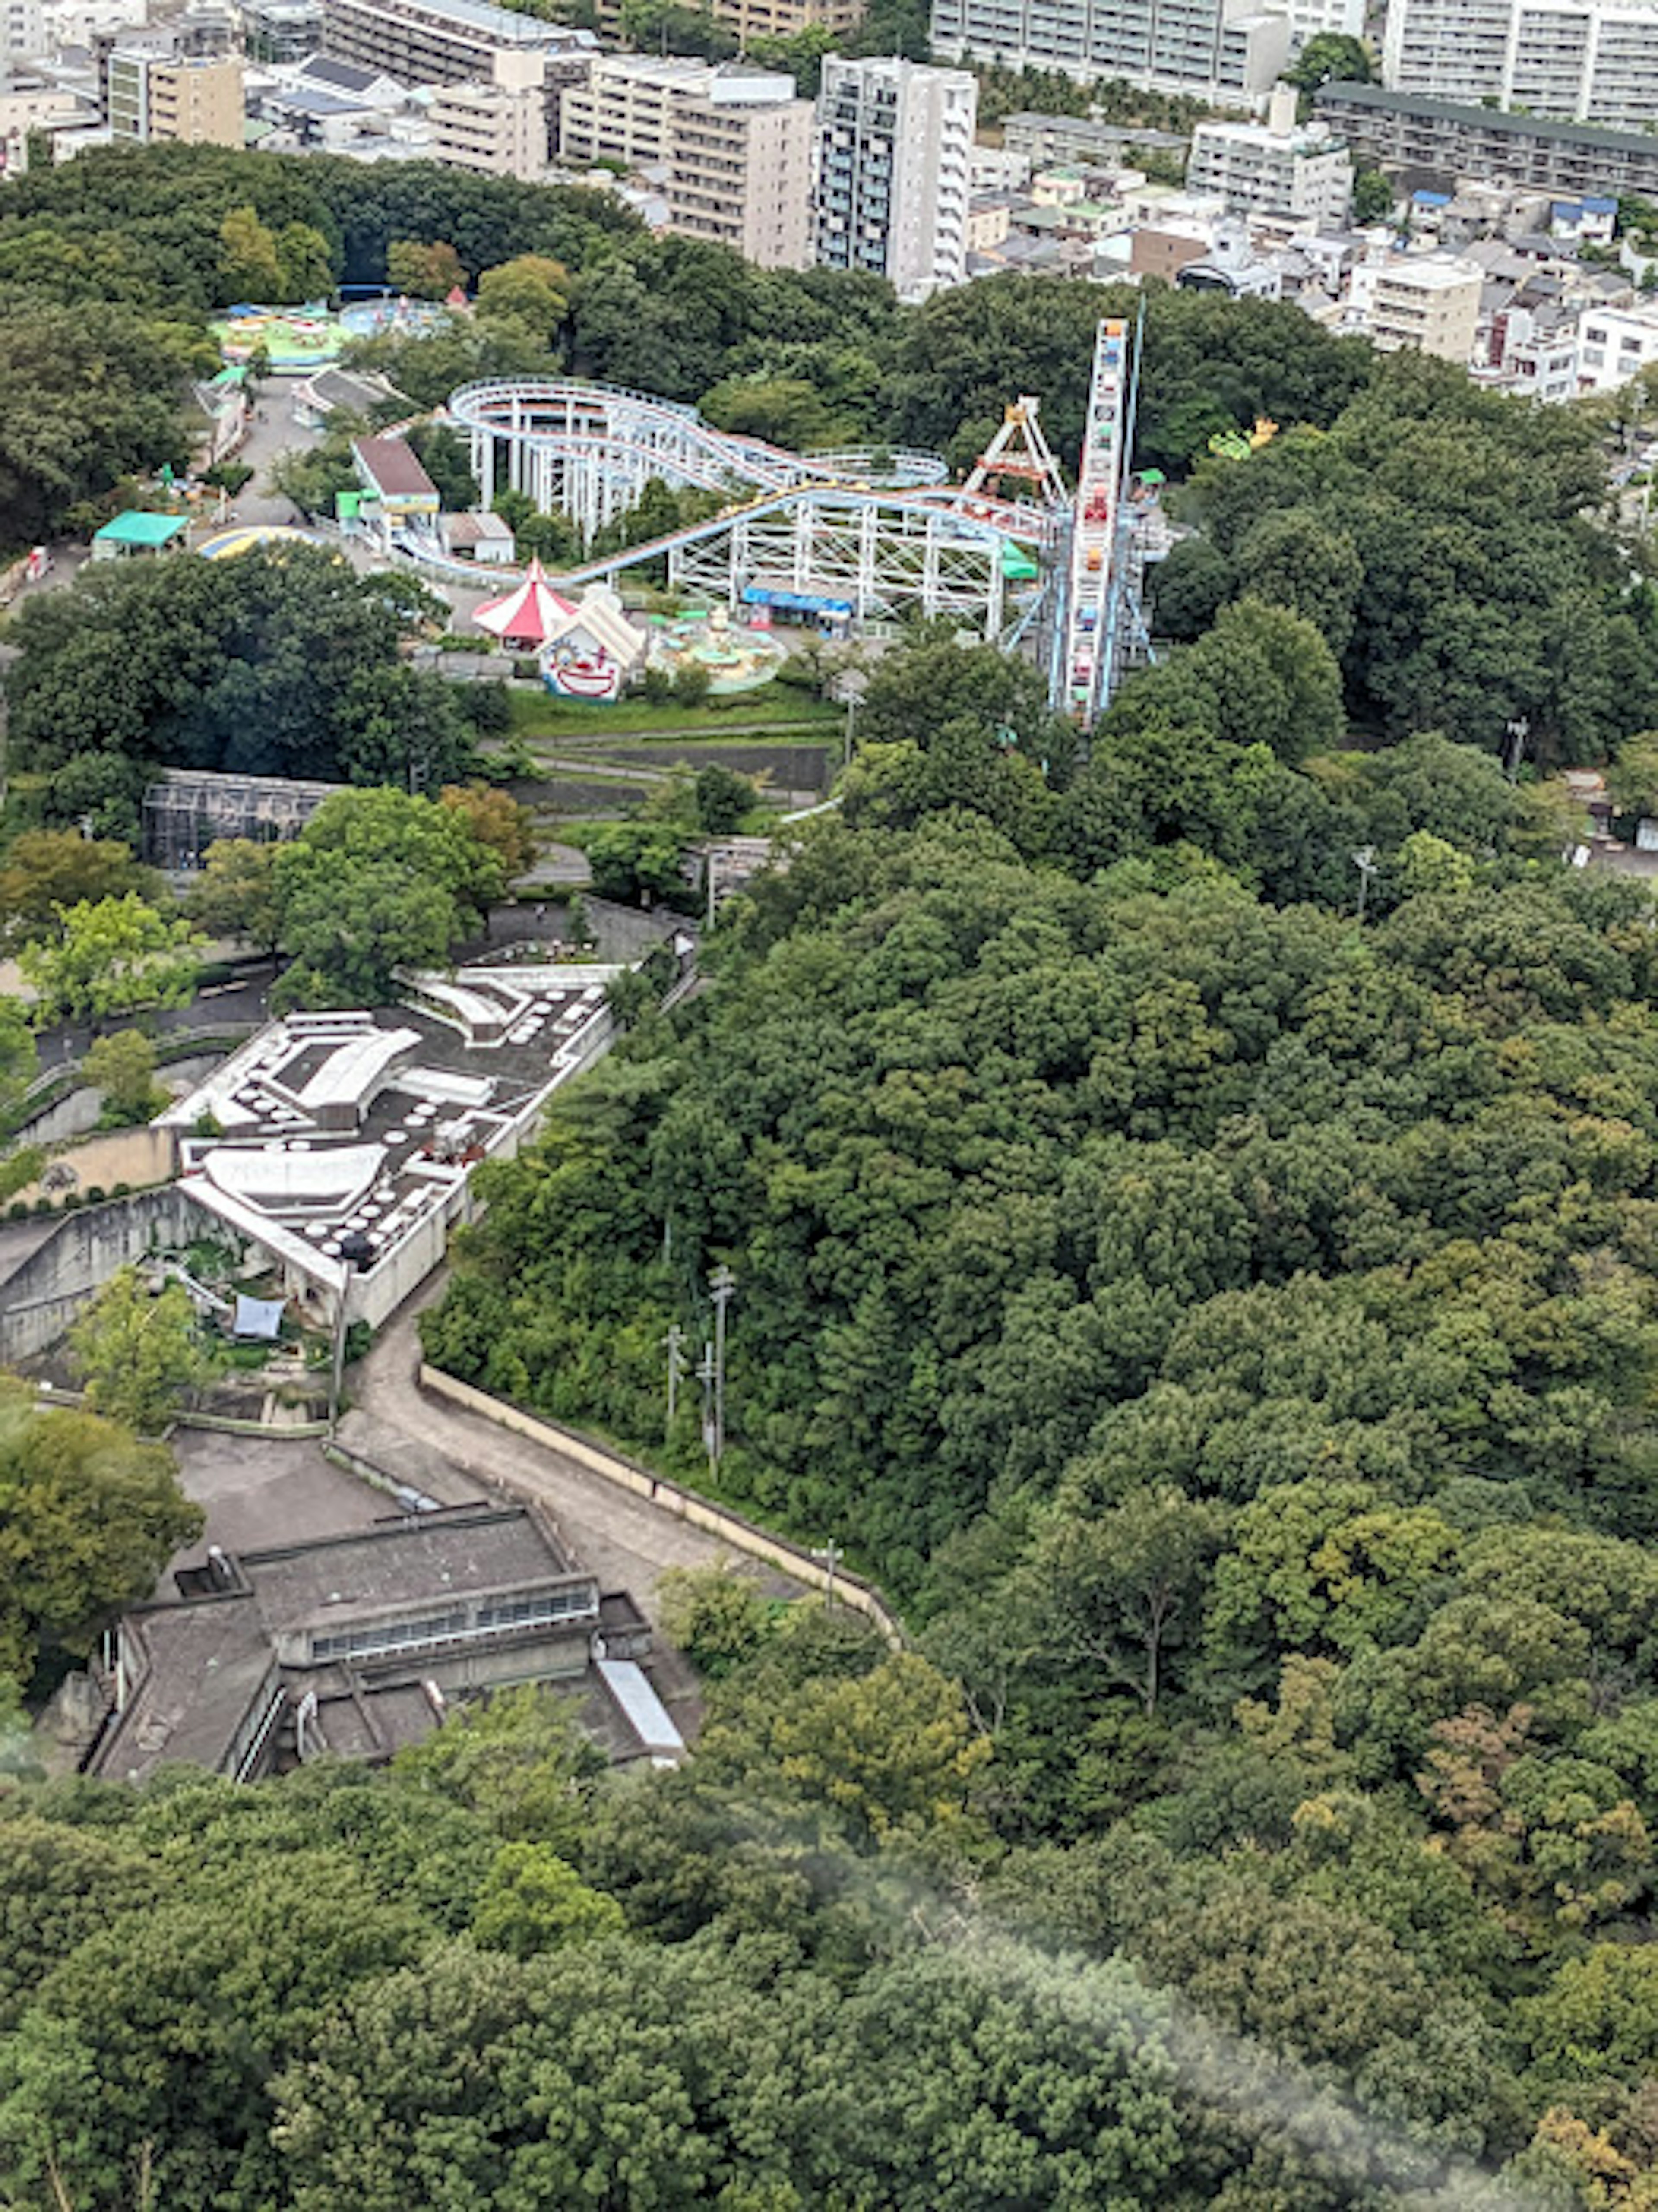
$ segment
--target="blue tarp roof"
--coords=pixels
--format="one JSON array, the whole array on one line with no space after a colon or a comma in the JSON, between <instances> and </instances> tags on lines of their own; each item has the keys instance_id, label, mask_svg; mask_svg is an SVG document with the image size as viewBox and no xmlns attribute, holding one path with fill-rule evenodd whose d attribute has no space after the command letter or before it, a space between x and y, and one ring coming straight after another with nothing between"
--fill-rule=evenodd
<instances>
[{"instance_id":1,"label":"blue tarp roof","mask_svg":"<svg viewBox=\"0 0 1658 2212\"><path fill-rule=\"evenodd\" d=\"M851 616L854 612L853 603L845 599L754 586L744 586L742 595L744 604L766 605L784 610Z\"/></svg>"}]
</instances>

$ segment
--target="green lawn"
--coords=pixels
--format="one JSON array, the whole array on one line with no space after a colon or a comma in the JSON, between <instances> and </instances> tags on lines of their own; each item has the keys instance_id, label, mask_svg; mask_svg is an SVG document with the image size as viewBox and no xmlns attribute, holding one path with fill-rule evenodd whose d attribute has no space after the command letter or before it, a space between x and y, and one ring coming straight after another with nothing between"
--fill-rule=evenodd
<instances>
[{"instance_id":1,"label":"green lawn","mask_svg":"<svg viewBox=\"0 0 1658 2212\"><path fill-rule=\"evenodd\" d=\"M714 739L750 728L834 725L843 719L845 710L800 687L774 682L752 692L689 708L671 702L658 705L631 697L608 708L557 702L544 690L513 688L509 695L513 734L525 738L575 738L649 733Z\"/></svg>"}]
</instances>

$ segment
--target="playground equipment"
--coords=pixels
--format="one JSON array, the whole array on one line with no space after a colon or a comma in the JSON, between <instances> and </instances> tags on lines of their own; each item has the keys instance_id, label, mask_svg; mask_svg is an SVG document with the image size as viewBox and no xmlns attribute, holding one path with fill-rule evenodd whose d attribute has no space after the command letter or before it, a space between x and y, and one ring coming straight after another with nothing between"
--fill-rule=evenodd
<instances>
[{"instance_id":1,"label":"playground equipment","mask_svg":"<svg viewBox=\"0 0 1658 2212\"><path fill-rule=\"evenodd\" d=\"M785 649L763 629L734 626L724 605L716 604L706 612L658 620L651 628L648 649L649 663L676 674L689 665L707 671L711 695L727 696L758 688L774 678L786 658Z\"/></svg>"}]
</instances>

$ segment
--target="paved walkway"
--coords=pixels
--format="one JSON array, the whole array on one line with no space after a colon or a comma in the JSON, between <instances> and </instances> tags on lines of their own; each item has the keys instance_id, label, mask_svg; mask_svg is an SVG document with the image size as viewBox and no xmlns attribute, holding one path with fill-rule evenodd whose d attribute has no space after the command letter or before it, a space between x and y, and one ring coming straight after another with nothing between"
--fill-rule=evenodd
<instances>
[{"instance_id":1,"label":"paved walkway","mask_svg":"<svg viewBox=\"0 0 1658 2212\"><path fill-rule=\"evenodd\" d=\"M448 1277L442 1270L394 1316L353 1376L355 1404L341 1427L342 1441L419 1486L422 1474L445 1461L483 1480L501 1481L533 1497L550 1514L580 1560L596 1572L605 1589L628 1589L644 1611L656 1618L656 1579L669 1566L706 1565L732 1555L722 1543L666 1511L619 1490L575 1461L459 1408L419 1393L415 1378L419 1359L417 1313L440 1296ZM767 1585L782 1594L798 1594L799 1587L777 1574L767 1574Z\"/></svg>"}]
</instances>

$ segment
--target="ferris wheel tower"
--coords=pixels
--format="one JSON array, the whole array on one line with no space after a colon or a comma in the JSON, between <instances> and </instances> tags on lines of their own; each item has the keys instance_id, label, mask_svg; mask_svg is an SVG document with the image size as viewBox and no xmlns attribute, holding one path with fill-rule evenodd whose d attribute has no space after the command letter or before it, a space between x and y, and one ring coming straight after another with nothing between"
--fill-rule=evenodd
<instances>
[{"instance_id":1,"label":"ferris wheel tower","mask_svg":"<svg viewBox=\"0 0 1658 2212\"><path fill-rule=\"evenodd\" d=\"M1110 702L1127 633L1144 634L1136 588L1139 564L1131 544L1136 518L1126 495L1137 395L1142 329L1140 319L1108 318L1098 324L1087 414L1064 580L1062 617L1055 627L1049 694L1054 708L1090 725Z\"/></svg>"}]
</instances>

